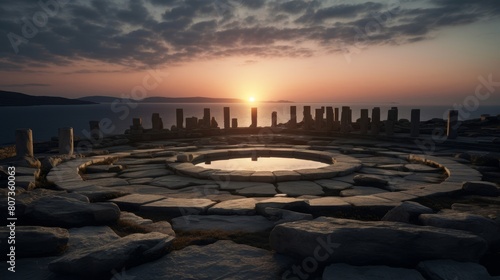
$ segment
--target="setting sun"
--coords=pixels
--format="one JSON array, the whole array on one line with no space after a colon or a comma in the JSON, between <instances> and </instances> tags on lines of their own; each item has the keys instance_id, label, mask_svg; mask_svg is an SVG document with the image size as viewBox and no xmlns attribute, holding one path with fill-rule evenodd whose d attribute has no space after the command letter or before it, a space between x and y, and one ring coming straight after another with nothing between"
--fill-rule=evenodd
<instances>
[{"instance_id":1,"label":"setting sun","mask_svg":"<svg viewBox=\"0 0 500 280\"><path fill-rule=\"evenodd\" d=\"M252 102L251 103L255 102L256 98L255 100L255 97L251 96L251 98L250 96L248 100L250 101L248 102Z\"/></svg>"}]
</instances>

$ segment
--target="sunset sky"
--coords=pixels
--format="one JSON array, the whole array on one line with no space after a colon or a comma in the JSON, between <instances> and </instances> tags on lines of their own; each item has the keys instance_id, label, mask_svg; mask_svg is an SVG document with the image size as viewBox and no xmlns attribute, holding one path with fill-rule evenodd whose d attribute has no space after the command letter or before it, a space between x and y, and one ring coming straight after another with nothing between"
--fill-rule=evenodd
<instances>
[{"instance_id":1,"label":"sunset sky","mask_svg":"<svg viewBox=\"0 0 500 280\"><path fill-rule=\"evenodd\" d=\"M500 82L500 0L401 0L397 1L291 0L165 0L95 1L41 0L48 5L44 8L36 1L3 1L0 10L0 89L36 95L53 95L73 98L92 95L124 96L142 84L153 68L160 83L148 90L147 95L175 97L192 96L223 97L247 99L252 96L259 100L291 100L297 102L389 102L444 105L462 102L481 85L478 76ZM487 104L500 104L500 87L498 83Z\"/></svg>"}]
</instances>

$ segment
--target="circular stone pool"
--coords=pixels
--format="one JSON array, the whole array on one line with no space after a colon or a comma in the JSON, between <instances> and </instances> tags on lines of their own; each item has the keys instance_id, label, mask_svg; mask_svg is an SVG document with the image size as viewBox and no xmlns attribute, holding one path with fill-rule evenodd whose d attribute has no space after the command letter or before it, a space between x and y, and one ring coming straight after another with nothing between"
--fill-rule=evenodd
<instances>
[{"instance_id":1,"label":"circular stone pool","mask_svg":"<svg viewBox=\"0 0 500 280\"><path fill-rule=\"evenodd\" d=\"M317 161L311 160L293 158L277 157L258 157L252 158L246 157L248 158L237 158L208 161L196 164L196 165L204 168L208 168L226 170L242 170L265 171L290 170L307 169L327 167L329 164Z\"/></svg>"},{"instance_id":2,"label":"circular stone pool","mask_svg":"<svg viewBox=\"0 0 500 280\"><path fill-rule=\"evenodd\" d=\"M287 148L263 148L256 148L226 149L217 150L199 151L187 154L181 154L177 156L177 161L168 164L168 168L178 174L202 179L261 182L271 183L287 181L308 180L315 180L347 175L361 168L362 164L359 160L342 154L326 151L321 151Z\"/></svg>"}]
</instances>

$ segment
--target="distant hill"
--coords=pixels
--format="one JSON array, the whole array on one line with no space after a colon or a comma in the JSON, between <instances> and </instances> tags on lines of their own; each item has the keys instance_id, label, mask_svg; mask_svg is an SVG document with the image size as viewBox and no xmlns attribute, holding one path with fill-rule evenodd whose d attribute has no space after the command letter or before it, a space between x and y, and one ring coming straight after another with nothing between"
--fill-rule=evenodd
<instances>
[{"instance_id":1,"label":"distant hill","mask_svg":"<svg viewBox=\"0 0 500 280\"><path fill-rule=\"evenodd\" d=\"M239 103L244 102L240 99L220 98L196 97L182 97L178 98L168 97L149 97L142 100L136 101L143 103ZM82 97L77 100L96 102L97 103L111 103L116 100L120 100L120 97L100 96L90 96L88 97Z\"/></svg>"},{"instance_id":2,"label":"distant hill","mask_svg":"<svg viewBox=\"0 0 500 280\"><path fill-rule=\"evenodd\" d=\"M75 99L70 99L61 97L43 96L34 96L16 92L4 91L0 91L0 107L5 106L26 106L49 105L82 105L97 104L94 102L86 101Z\"/></svg>"},{"instance_id":3,"label":"distant hill","mask_svg":"<svg viewBox=\"0 0 500 280\"><path fill-rule=\"evenodd\" d=\"M173 97L149 97L142 100L136 101L143 103L245 103L246 101L240 99L228 98L220 98L198 97L181 97L177 98ZM102 96L90 96L80 98L77 100L88 101L98 103L111 103L116 100L120 100L120 97ZM292 103L289 101L279 100L281 101L264 101L264 102L275 103Z\"/></svg>"}]
</instances>

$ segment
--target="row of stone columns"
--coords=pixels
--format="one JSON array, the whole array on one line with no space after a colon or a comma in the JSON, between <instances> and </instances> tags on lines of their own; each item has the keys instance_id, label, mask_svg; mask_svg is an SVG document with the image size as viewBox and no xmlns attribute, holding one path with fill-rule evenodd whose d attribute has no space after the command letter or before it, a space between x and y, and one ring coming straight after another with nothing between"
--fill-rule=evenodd
<instances>
[{"instance_id":1,"label":"row of stone columns","mask_svg":"<svg viewBox=\"0 0 500 280\"><path fill-rule=\"evenodd\" d=\"M33 138L33 134L31 129L17 129L15 133L15 139L16 147L15 148L17 157L21 158L26 157L34 157ZM58 129L58 137L59 141L58 145L60 154L72 155L74 151L74 139L73 128L68 127Z\"/></svg>"}]
</instances>

